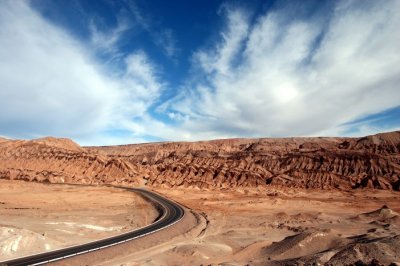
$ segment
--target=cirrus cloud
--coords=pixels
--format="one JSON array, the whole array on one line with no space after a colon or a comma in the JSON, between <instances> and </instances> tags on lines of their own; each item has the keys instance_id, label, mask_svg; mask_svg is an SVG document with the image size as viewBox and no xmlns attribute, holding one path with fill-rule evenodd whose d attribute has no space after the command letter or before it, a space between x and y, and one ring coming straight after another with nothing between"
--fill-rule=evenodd
<instances>
[{"instance_id":1,"label":"cirrus cloud","mask_svg":"<svg viewBox=\"0 0 400 266\"><path fill-rule=\"evenodd\" d=\"M189 117L181 125L183 129L193 133L192 138L247 136L277 136L342 134L349 129L344 124L361 117L380 112L399 105L400 93L398 86L400 79L400 54L397 47L400 42L400 15L397 11L400 7L400 1L342 1L337 3L330 16L307 18L288 18L287 10L283 8L270 11L257 19L256 23L252 25L240 9L228 10L226 29L221 32L221 38L214 48L203 49L195 53L194 64L207 74L207 82L194 82L164 108L172 113L172 117Z\"/></svg>"},{"instance_id":2,"label":"cirrus cloud","mask_svg":"<svg viewBox=\"0 0 400 266\"><path fill-rule=\"evenodd\" d=\"M0 135L18 138L31 138L49 135L70 137L82 144L117 144L158 140L192 140L234 137L334 135L370 134L378 131L398 129L396 124L379 122L375 114L373 124L370 115L398 109L400 96L400 54L397 47L400 42L400 13L400 1L338 1L324 9L317 9L309 16L299 15L284 3L252 18L252 12L224 4L220 13L226 22L215 43L192 52L192 71L180 79L184 85L177 90L168 88L168 80L162 79L161 70L168 71L159 67L143 47L121 50L122 40L136 24L149 32L156 47L168 56L178 59L179 49L172 30L160 28L153 32L150 22L134 4L129 6L134 21L122 15L114 27L101 27L89 18L87 26L90 36L83 41L45 19L25 1L0 1Z\"/></svg>"},{"instance_id":3,"label":"cirrus cloud","mask_svg":"<svg viewBox=\"0 0 400 266\"><path fill-rule=\"evenodd\" d=\"M79 140L84 143L97 143L101 132L110 128L119 128L125 123L133 118L143 115L162 91L162 84L158 82L154 66L143 51L136 51L126 56L124 62L123 73L110 73L96 60L88 47L68 34L62 29L51 24L34 11L27 2L19 1L1 1L0 6L0 116L1 134L5 136L24 138L38 137L43 135L66 136Z\"/></svg>"}]
</instances>

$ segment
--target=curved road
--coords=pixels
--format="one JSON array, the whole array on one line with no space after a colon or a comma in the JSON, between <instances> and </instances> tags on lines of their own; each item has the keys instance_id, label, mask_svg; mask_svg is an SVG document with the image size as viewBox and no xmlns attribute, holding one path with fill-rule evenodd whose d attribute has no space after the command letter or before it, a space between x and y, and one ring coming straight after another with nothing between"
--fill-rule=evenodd
<instances>
[{"instance_id":1,"label":"curved road","mask_svg":"<svg viewBox=\"0 0 400 266\"><path fill-rule=\"evenodd\" d=\"M73 246L49 252L37 254L33 255L0 262L0 265L38 265L49 262L59 260L81 254L101 249L118 244L141 237L145 235L150 234L163 229L181 220L184 215L184 211L182 207L176 203L161 196L153 192L142 189L138 189L122 187L119 187L138 193L159 205L161 210L159 218L153 223L147 226L130 232L80 245Z\"/></svg>"}]
</instances>

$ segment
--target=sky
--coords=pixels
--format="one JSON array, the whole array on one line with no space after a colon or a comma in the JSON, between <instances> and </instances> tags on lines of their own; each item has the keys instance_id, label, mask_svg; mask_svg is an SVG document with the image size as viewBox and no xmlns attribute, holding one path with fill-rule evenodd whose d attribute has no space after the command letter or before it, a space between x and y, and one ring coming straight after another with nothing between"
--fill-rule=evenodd
<instances>
[{"instance_id":1,"label":"sky","mask_svg":"<svg viewBox=\"0 0 400 266\"><path fill-rule=\"evenodd\" d=\"M29 139L49 136L70 138L82 145L110 145L162 141L188 141L243 137L339 136L361 136L400 129L400 0L321 1L281 1L159 0L31 0L1 0L0 5L0 137Z\"/></svg>"}]
</instances>

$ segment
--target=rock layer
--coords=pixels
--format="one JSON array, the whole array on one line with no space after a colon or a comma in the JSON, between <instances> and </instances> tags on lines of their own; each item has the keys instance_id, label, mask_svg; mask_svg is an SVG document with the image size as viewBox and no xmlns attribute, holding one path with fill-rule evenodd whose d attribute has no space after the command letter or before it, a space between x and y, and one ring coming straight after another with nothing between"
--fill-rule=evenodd
<instances>
[{"instance_id":1,"label":"rock layer","mask_svg":"<svg viewBox=\"0 0 400 266\"><path fill-rule=\"evenodd\" d=\"M176 142L141 144L101 147L82 147L68 139L47 138L29 141L17 140L0 140L0 178L57 183L64 182L72 183L141 185L170 187L185 186L213 189L218 189L242 187L277 186L328 189L353 189L366 187L399 191L400 187L400 131L358 138L328 138L234 139L194 142Z\"/></svg>"}]
</instances>

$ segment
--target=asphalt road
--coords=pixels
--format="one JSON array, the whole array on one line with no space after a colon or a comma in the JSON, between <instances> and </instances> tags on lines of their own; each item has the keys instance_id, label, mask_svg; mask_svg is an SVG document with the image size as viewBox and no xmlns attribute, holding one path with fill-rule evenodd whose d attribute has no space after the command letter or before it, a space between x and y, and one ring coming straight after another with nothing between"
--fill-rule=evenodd
<instances>
[{"instance_id":1,"label":"asphalt road","mask_svg":"<svg viewBox=\"0 0 400 266\"><path fill-rule=\"evenodd\" d=\"M115 245L147 235L163 229L177 222L184 216L184 209L176 203L148 190L122 187L119 187L138 193L159 205L160 216L155 222L145 227L115 236L100 240L52 251L14 259L6 261L0 262L0 265L38 265L82 254L89 252L93 252Z\"/></svg>"}]
</instances>

